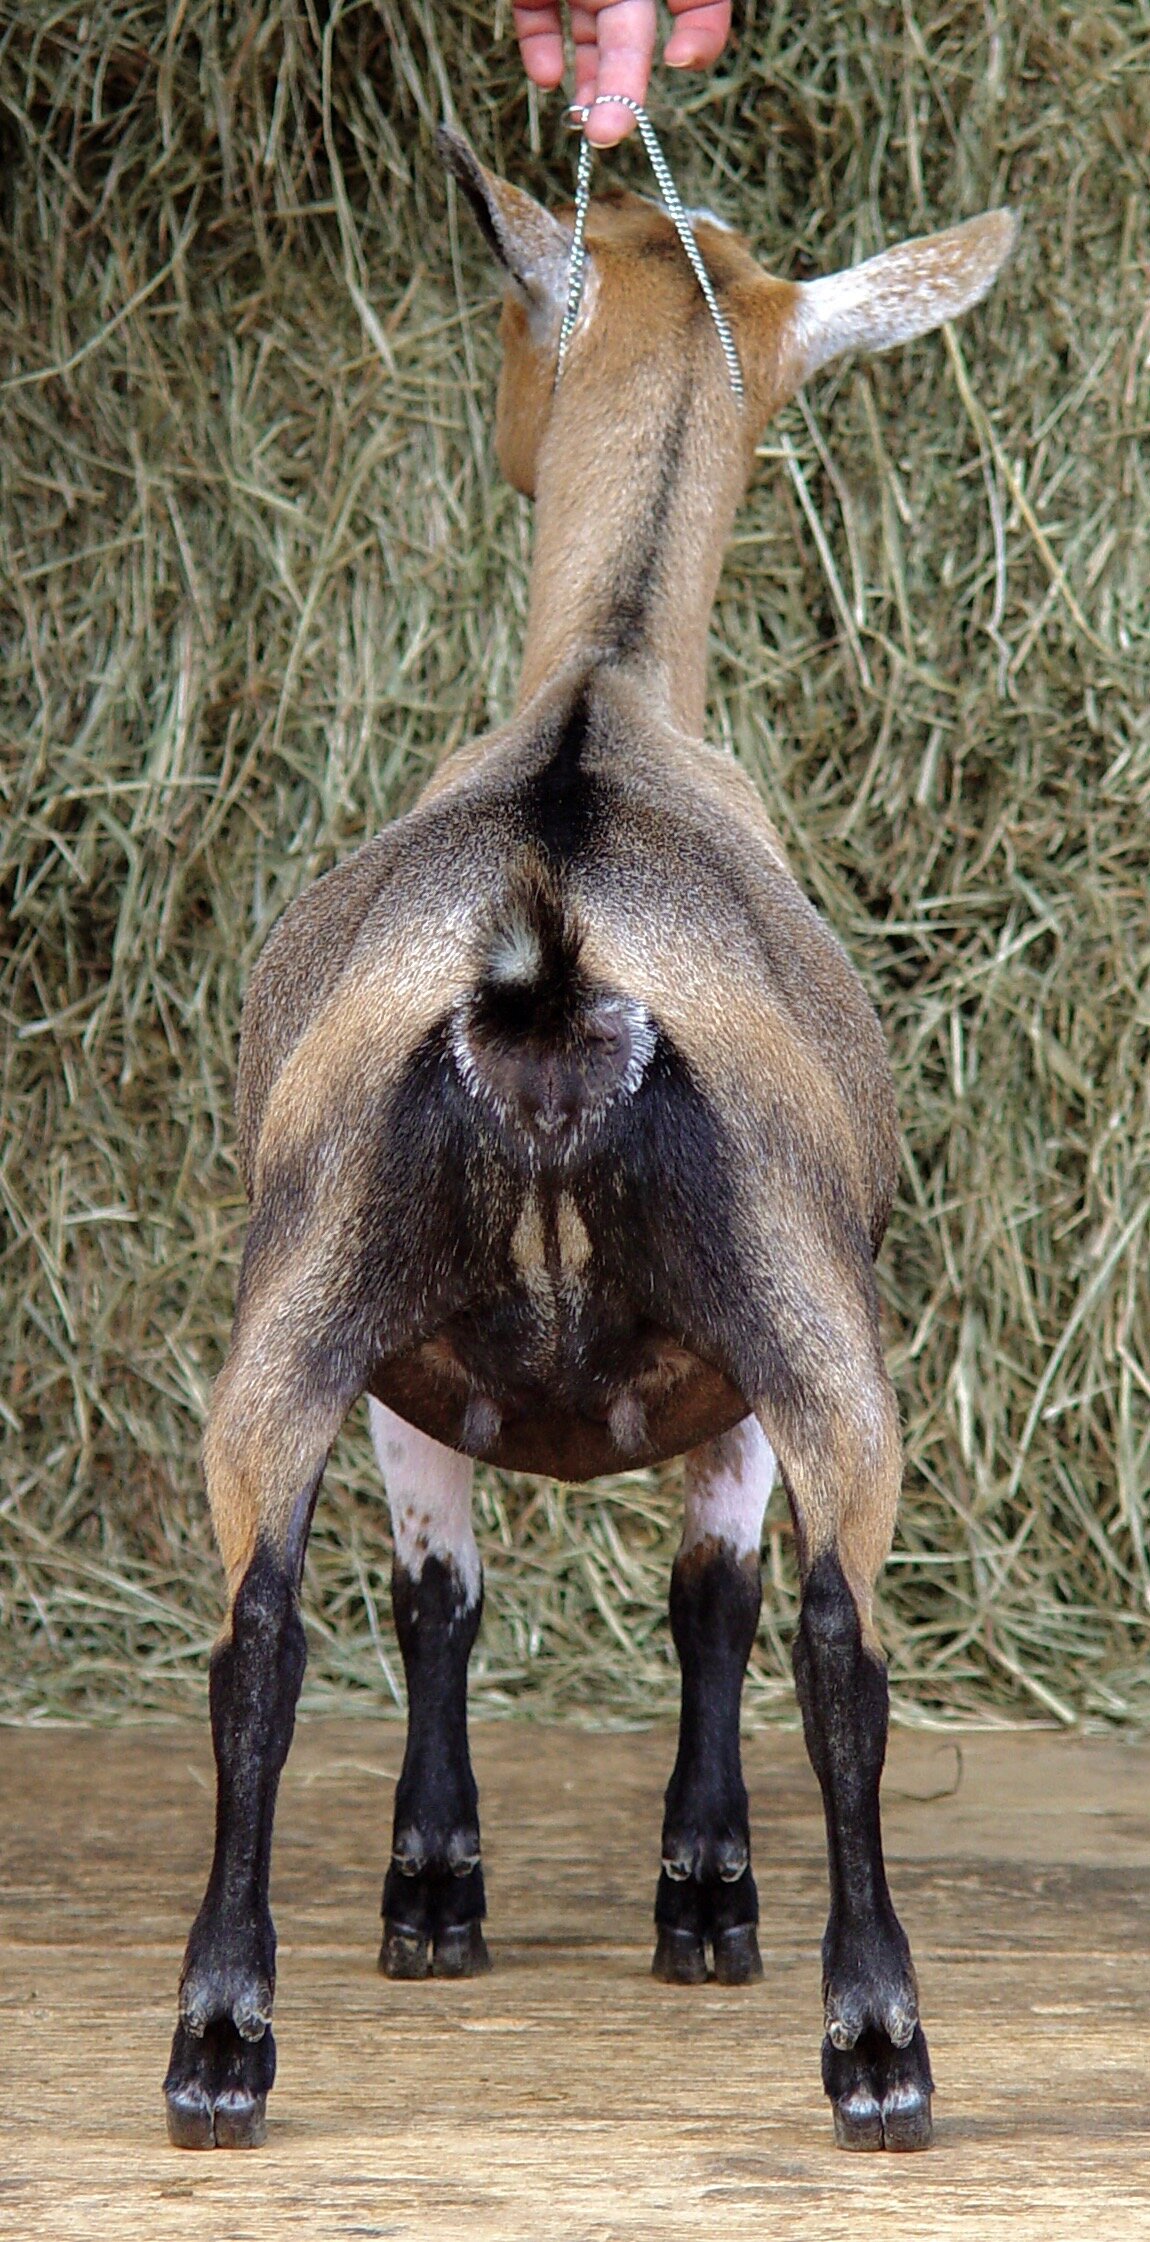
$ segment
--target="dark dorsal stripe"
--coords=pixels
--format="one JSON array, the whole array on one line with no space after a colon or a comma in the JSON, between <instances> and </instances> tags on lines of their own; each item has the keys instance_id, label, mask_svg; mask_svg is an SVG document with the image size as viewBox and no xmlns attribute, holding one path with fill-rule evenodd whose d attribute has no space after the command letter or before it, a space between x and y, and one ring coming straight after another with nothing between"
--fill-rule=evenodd
<instances>
[{"instance_id":1,"label":"dark dorsal stripe","mask_svg":"<svg viewBox=\"0 0 1150 2242\"><path fill-rule=\"evenodd\" d=\"M674 412L664 431L652 493L609 593L605 635L608 661L633 657L643 646L653 600L662 580L665 557L664 543L675 489L679 480L694 384L689 374L680 391Z\"/></svg>"}]
</instances>

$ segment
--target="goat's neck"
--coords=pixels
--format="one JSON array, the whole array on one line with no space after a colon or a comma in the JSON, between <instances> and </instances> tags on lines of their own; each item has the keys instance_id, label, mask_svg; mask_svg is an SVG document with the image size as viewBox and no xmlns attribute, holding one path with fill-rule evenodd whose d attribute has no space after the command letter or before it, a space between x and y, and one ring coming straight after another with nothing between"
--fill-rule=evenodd
<instances>
[{"instance_id":1,"label":"goat's neck","mask_svg":"<svg viewBox=\"0 0 1150 2242\"><path fill-rule=\"evenodd\" d=\"M682 366L665 377L656 393L650 380L621 380L603 404L561 384L537 468L535 549L519 707L525 706L560 671L581 665L631 672L642 684L645 706L691 736L702 736L705 706L707 633L727 536L745 481L745 453L732 421L732 400Z\"/></svg>"}]
</instances>

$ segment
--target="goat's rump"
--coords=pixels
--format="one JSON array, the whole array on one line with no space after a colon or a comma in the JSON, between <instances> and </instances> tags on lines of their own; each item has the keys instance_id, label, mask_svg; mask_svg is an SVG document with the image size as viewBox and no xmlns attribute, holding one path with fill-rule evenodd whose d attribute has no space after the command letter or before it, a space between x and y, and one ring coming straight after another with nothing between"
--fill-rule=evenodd
<instances>
[{"instance_id":1,"label":"goat's rump","mask_svg":"<svg viewBox=\"0 0 1150 2242\"><path fill-rule=\"evenodd\" d=\"M714 1438L795 1379L778 1336L779 1313L802 1333L803 1358L824 1350L836 1304L805 1297L803 1269L833 1267L846 1320L869 1294L894 1161L893 1106L877 1023L847 962L757 828L741 851L726 799L731 774L695 789L689 813L657 814L651 757L633 741L626 770L607 775L597 708L577 704L466 780L296 905L271 946L246 1016L240 1092L255 1191L240 1297L271 1300L286 1281L315 1302L308 1375L342 1390L357 1378L386 1406L444 1445L533 1473L580 1480L660 1460Z\"/></svg>"}]
</instances>

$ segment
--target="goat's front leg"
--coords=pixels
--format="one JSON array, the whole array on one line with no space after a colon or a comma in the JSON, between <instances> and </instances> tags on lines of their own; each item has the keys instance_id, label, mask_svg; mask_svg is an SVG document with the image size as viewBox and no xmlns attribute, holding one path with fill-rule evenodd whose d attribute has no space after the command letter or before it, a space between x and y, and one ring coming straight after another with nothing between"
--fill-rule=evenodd
<instances>
[{"instance_id":1,"label":"goat's front leg","mask_svg":"<svg viewBox=\"0 0 1150 2242\"><path fill-rule=\"evenodd\" d=\"M872 1621L872 1585L889 1549L902 1469L895 1403L880 1362L858 1369L855 1393L802 1424L772 1425L794 1512L802 1572L802 1605L792 1656L808 1751L824 1797L831 1906L822 1950L825 2029L822 2062L824 2086L833 2106L836 2141L847 2150L919 2149L930 2142L932 2079L927 2045L918 2017L918 1989L907 1938L890 1899L881 1843L879 1791L887 1738L888 1694L885 1664Z\"/></svg>"},{"instance_id":2,"label":"goat's front leg","mask_svg":"<svg viewBox=\"0 0 1150 2242\"><path fill-rule=\"evenodd\" d=\"M654 1911L658 1935L652 1971L666 1982L697 1983L707 1978L707 1944L711 1946L715 1979L726 1984L746 1983L762 1974L757 1940L758 1900L750 1863L748 1803L741 1767L739 1724L743 1678L756 1631L761 1601L760 1544L763 1517L774 1476L774 1456L755 1417L748 1417L727 1434L691 1452L686 1459L684 1532L671 1577L670 1618L682 1676L678 1755L666 1794L660 1875Z\"/></svg>"},{"instance_id":3,"label":"goat's front leg","mask_svg":"<svg viewBox=\"0 0 1150 2242\"><path fill-rule=\"evenodd\" d=\"M476 1786L470 1762L467 1729L467 1667L482 1613L482 1572L471 1521L472 1462L469 1457L445 1448L371 1398L372 1435L388 1495L394 1533L393 1609L408 1691L408 1731L404 1762L396 1793L392 1854L383 1889L380 1970L391 1978L458 1977L477 1975L490 1966L482 1929L485 1907Z\"/></svg>"},{"instance_id":4,"label":"goat's front leg","mask_svg":"<svg viewBox=\"0 0 1150 2242\"><path fill-rule=\"evenodd\" d=\"M276 1344L273 1323L237 1336L213 1397L204 1454L209 1499L232 1593L228 1621L210 1662L210 1710L217 1774L216 1845L205 1897L190 1933L180 1981L179 2018L164 2086L170 2140L183 2148L257 2147L266 2135L266 2100L275 2076L275 2046L270 2026L275 1982L275 1935L267 1899L277 1786L290 1744L306 1656L298 1590L311 1516L327 1455L349 1396L322 1396Z\"/></svg>"}]
</instances>

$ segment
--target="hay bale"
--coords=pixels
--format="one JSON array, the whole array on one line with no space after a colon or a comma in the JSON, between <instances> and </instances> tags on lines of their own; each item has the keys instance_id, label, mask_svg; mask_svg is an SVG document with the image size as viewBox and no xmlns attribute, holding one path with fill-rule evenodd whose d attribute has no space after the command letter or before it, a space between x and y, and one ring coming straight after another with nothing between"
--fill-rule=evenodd
<instances>
[{"instance_id":1,"label":"hay bale","mask_svg":"<svg viewBox=\"0 0 1150 2242\"><path fill-rule=\"evenodd\" d=\"M221 1598L195 1461L206 1396L224 1344L243 1218L229 1109L241 992L255 955L288 899L409 801L446 748L509 709L530 551L528 509L498 482L488 443L495 358L494 277L437 175L429 128L449 108L492 161L543 195L568 191L572 152L554 104L535 105L509 45L506 5L222 6L94 3L10 20L0 62L8 263L2 309L4 572L15 596L4 642L4 1296L1 1706L13 1718L165 1708L198 1689ZM1024 216L1020 254L987 306L951 336L825 376L768 432L761 475L737 529L715 619L711 725L757 776L802 877L865 973L893 1044L906 1137L905 1182L881 1267L909 1469L883 1617L904 1714L1145 1718L1149 1450L1147 1038L1150 1030L1147 381L1150 88L1134 10L817 5L791 14L748 5L741 42L705 87L674 83L655 106L688 198L727 211L777 271L826 269L1009 196ZM476 1691L489 1704L643 1715L671 1703L676 1682L662 1613L676 1507L674 1472L629 1474L589 1492L483 1474L481 1506L490 1595ZM400 1697L386 1607L386 1521L358 1421L334 1457L308 1566L311 1699ZM751 1711L789 1704L792 1548L781 1503L769 1514L769 1607L751 1678Z\"/></svg>"}]
</instances>

